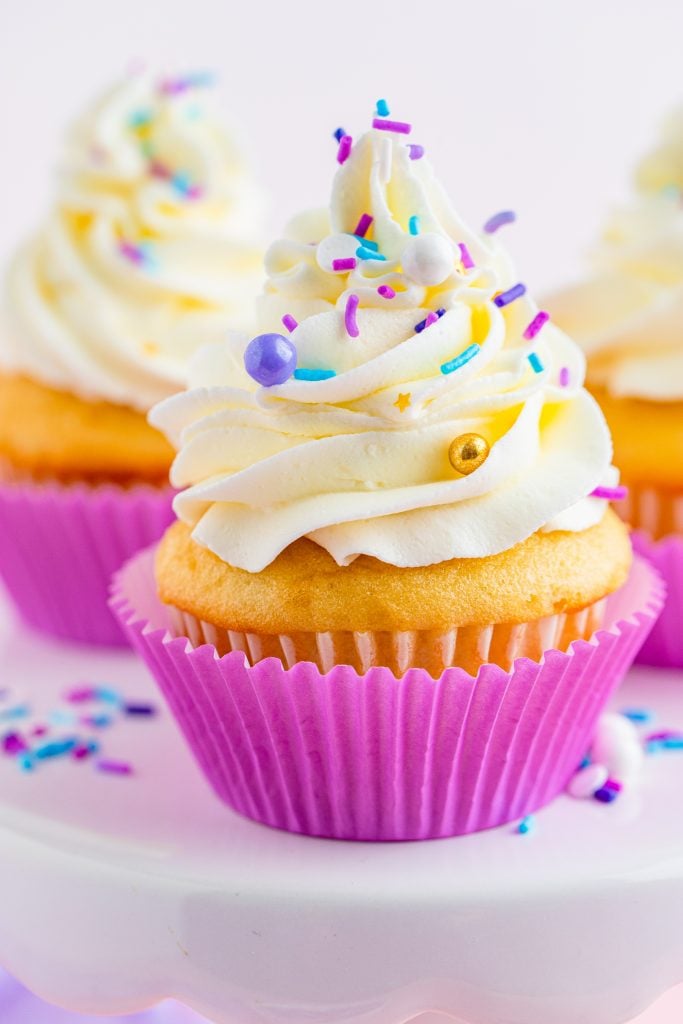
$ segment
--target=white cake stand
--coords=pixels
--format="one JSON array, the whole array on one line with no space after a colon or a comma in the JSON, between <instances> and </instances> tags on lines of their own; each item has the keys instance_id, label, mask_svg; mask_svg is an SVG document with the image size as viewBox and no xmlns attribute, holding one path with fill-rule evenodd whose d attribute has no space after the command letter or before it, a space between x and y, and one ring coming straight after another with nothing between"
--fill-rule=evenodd
<instances>
[{"instance_id":1,"label":"white cake stand","mask_svg":"<svg viewBox=\"0 0 683 1024\"><path fill-rule=\"evenodd\" d=\"M413 844L351 844L290 836L244 821L219 803L200 776L168 715L150 720L128 719L103 735L106 755L135 763L133 777L108 776L67 758L43 764L34 774L23 774L12 759L0 757L0 963L36 995L73 1011L114 1014L138 1011L170 996L222 1024L332 1023L398 1024L430 1010L473 1024L622 1024L683 979L683 753L649 757L640 787L608 806L563 798L537 816L535 832L523 836L508 827L470 837ZM65 689L81 681L110 682L132 699L155 699L153 684L131 654L94 652L51 643L22 631L0 604L0 687L10 687L12 704L26 698L39 713L54 708ZM653 709L661 727L683 728L683 678L641 670L633 673L617 703Z\"/></svg>"}]
</instances>

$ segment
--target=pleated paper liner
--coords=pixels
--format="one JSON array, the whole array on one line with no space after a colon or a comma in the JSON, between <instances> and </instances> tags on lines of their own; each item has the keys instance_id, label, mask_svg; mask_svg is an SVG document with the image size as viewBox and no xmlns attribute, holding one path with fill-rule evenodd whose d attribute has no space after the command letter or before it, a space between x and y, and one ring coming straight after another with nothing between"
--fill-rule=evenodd
<instances>
[{"instance_id":1,"label":"pleated paper liner","mask_svg":"<svg viewBox=\"0 0 683 1024\"><path fill-rule=\"evenodd\" d=\"M125 488L112 485L88 486L84 484L62 485L56 483L4 482L0 483L0 576L22 618L33 628L65 640L108 646L126 646L128 641L108 606L108 594L112 573L136 552L159 539L173 518L171 489L142 485Z\"/></svg>"},{"instance_id":2,"label":"pleated paper liner","mask_svg":"<svg viewBox=\"0 0 683 1024\"><path fill-rule=\"evenodd\" d=\"M424 669L411 669L400 677L384 666L360 674L350 665L337 665L324 672L306 660L287 667L277 658L267 658L250 667L244 653L234 651L220 656L213 645L194 646L188 638L171 636L169 614L156 595L152 549L133 558L114 579L112 603L134 646L151 670L198 762L217 795L233 809L264 824L308 835L360 840L414 840L459 835L499 825L536 811L562 792L589 745L596 720L626 672L661 608L664 588L654 569L637 558L627 583L605 603L604 626L589 639L573 641L567 651L547 650L540 661L520 657L509 670L486 664L473 676L461 668L446 669L437 680Z\"/></svg>"},{"instance_id":3,"label":"pleated paper liner","mask_svg":"<svg viewBox=\"0 0 683 1024\"><path fill-rule=\"evenodd\" d=\"M618 506L619 513L635 528L632 539L635 552L647 559L656 567L666 582L667 598L663 611L637 657L639 663L660 667L683 668L683 494L668 492L649 487L634 487L630 484L628 498Z\"/></svg>"}]
</instances>

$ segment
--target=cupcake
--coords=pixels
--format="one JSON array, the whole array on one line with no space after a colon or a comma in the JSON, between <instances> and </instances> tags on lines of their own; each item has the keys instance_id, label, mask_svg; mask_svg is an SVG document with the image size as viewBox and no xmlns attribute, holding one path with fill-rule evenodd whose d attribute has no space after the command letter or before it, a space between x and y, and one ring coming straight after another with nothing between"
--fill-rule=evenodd
<instances>
[{"instance_id":1,"label":"cupcake","mask_svg":"<svg viewBox=\"0 0 683 1024\"><path fill-rule=\"evenodd\" d=\"M616 507L623 518L632 524L634 549L651 559L667 580L668 598L665 610L641 651L640 660L654 665L683 667L683 394L683 110L670 119L659 146L643 160L636 173L636 196L631 202L613 213L594 253L592 275L574 287L567 288L549 299L553 317L582 344L588 358L587 384L603 409L614 439L615 459L628 491Z\"/></svg>"},{"instance_id":2,"label":"cupcake","mask_svg":"<svg viewBox=\"0 0 683 1024\"><path fill-rule=\"evenodd\" d=\"M584 361L579 349L533 304L493 231L506 217L494 217L487 233L472 232L455 213L406 123L385 117L380 110L371 130L356 141L341 132L330 210L298 216L266 255L267 282L257 310L260 335L236 337L197 354L190 371L190 389L156 406L149 419L178 450L171 474L178 518L156 548L131 561L117 579L112 603L154 673L211 784L230 806L267 824L309 834L360 839L414 839L466 833L530 813L561 791L587 748L594 722L648 630L658 598L654 572L632 559L627 530L607 505L616 482L609 431L595 401L583 388Z\"/></svg>"},{"instance_id":3,"label":"cupcake","mask_svg":"<svg viewBox=\"0 0 683 1024\"><path fill-rule=\"evenodd\" d=\"M200 346L222 340L229 325L247 327L262 279L262 255L256 242L260 231L261 201L239 152L212 108L209 76L198 74L165 80L135 74L103 96L69 131L61 157L57 193L45 222L13 258L4 284L4 324L0 336L0 573L26 621L63 638L100 643L123 643L123 636L107 606L108 576L134 551L158 538L171 518L168 472L173 453L166 439L146 421L151 406L185 386L188 359Z\"/></svg>"}]
</instances>

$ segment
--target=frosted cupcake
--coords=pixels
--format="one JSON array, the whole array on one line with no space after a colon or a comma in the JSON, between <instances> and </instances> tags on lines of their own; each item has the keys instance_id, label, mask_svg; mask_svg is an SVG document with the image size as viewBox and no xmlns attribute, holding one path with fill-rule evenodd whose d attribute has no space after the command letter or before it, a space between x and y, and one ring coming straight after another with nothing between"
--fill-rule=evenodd
<instances>
[{"instance_id":1,"label":"frosted cupcake","mask_svg":"<svg viewBox=\"0 0 683 1024\"><path fill-rule=\"evenodd\" d=\"M145 419L151 406L185 386L187 361L201 345L223 340L228 325L248 326L252 302L262 282L262 257L256 242L261 228L261 201L240 154L213 110L209 77L200 74L162 81L145 74L131 77L104 95L68 133L61 158L57 194L43 226L16 254L5 281L5 321L0 339L0 573L28 622L60 636L96 642L122 642L122 636L106 605L107 578L122 560L160 535L171 516L168 474L173 449Z\"/></svg>"},{"instance_id":2,"label":"frosted cupcake","mask_svg":"<svg viewBox=\"0 0 683 1024\"><path fill-rule=\"evenodd\" d=\"M549 304L557 321L579 341L588 355L588 384L607 417L614 439L616 461L628 490L617 509L633 525L635 550L647 555L666 577L669 595L666 608L643 648L641 659L652 664L683 666L683 406L683 120L683 111L670 119L661 142L637 170L637 194L630 204L613 212L594 255L593 273L586 281L553 297Z\"/></svg>"},{"instance_id":3,"label":"frosted cupcake","mask_svg":"<svg viewBox=\"0 0 683 1024\"><path fill-rule=\"evenodd\" d=\"M594 722L648 628L656 599L652 573L639 564L632 568L627 533L606 503L616 482L605 418L582 386L584 363L580 352L532 302L494 235L475 234L457 217L418 145L405 143L411 126L380 116L357 142L341 135L330 210L298 217L266 256L267 285L258 307L261 335L238 337L197 355L188 392L159 404L150 417L179 450L172 472L178 518L156 551L156 584L149 553L133 561L119 578L114 604L163 689L213 786L232 807L269 824L311 834L368 839L420 838L471 831L527 813L560 792L585 750Z\"/></svg>"}]
</instances>

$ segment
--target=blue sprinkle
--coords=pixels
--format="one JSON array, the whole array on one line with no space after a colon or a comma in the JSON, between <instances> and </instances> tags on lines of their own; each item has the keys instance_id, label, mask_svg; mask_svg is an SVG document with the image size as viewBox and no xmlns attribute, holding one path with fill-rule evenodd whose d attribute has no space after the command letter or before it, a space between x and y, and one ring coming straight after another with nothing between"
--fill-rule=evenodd
<instances>
[{"instance_id":1,"label":"blue sprinkle","mask_svg":"<svg viewBox=\"0 0 683 1024\"><path fill-rule=\"evenodd\" d=\"M524 295L526 291L526 286L521 282L516 284L506 291L501 293L494 298L494 304L499 308L506 306L517 299Z\"/></svg>"},{"instance_id":2,"label":"blue sprinkle","mask_svg":"<svg viewBox=\"0 0 683 1024\"><path fill-rule=\"evenodd\" d=\"M364 248L369 249L375 252L379 251L379 247L377 243L362 236L358 235L353 235L352 237L356 238L361 244Z\"/></svg>"},{"instance_id":3,"label":"blue sprinkle","mask_svg":"<svg viewBox=\"0 0 683 1024\"><path fill-rule=\"evenodd\" d=\"M374 260L385 261L386 257L377 251L371 249L364 245L356 249L356 256L362 260Z\"/></svg>"},{"instance_id":4,"label":"blue sprinkle","mask_svg":"<svg viewBox=\"0 0 683 1024\"><path fill-rule=\"evenodd\" d=\"M30 713L30 707L25 704L3 709L0 713L0 721L6 721L20 719L29 717Z\"/></svg>"},{"instance_id":5,"label":"blue sprinkle","mask_svg":"<svg viewBox=\"0 0 683 1024\"><path fill-rule=\"evenodd\" d=\"M71 725L75 723L76 719L76 715L71 711L60 709L55 709L48 714L48 721L53 725Z\"/></svg>"},{"instance_id":6,"label":"blue sprinkle","mask_svg":"<svg viewBox=\"0 0 683 1024\"><path fill-rule=\"evenodd\" d=\"M528 815L522 819L517 828L518 834L527 834L533 831L535 827L535 819L533 815Z\"/></svg>"},{"instance_id":7,"label":"blue sprinkle","mask_svg":"<svg viewBox=\"0 0 683 1024\"><path fill-rule=\"evenodd\" d=\"M334 131L333 136L337 142L340 142L342 137L346 134L345 128L339 127Z\"/></svg>"},{"instance_id":8,"label":"blue sprinkle","mask_svg":"<svg viewBox=\"0 0 683 1024\"><path fill-rule=\"evenodd\" d=\"M480 344L474 343L453 359L441 365L440 369L442 374L446 375L451 373L458 369L470 361L480 350Z\"/></svg>"},{"instance_id":9,"label":"blue sprinkle","mask_svg":"<svg viewBox=\"0 0 683 1024\"><path fill-rule=\"evenodd\" d=\"M195 88L207 87L211 87L216 84L217 78L216 73L206 70L194 72L186 76L186 84Z\"/></svg>"},{"instance_id":10,"label":"blue sprinkle","mask_svg":"<svg viewBox=\"0 0 683 1024\"><path fill-rule=\"evenodd\" d=\"M21 771L26 772L34 771L35 765L34 757L31 752L27 751L22 753L15 759Z\"/></svg>"},{"instance_id":11,"label":"blue sprinkle","mask_svg":"<svg viewBox=\"0 0 683 1024\"><path fill-rule=\"evenodd\" d=\"M129 704L125 705L125 713L128 715L138 715L151 716L156 714L156 709L153 705L140 703L136 704Z\"/></svg>"},{"instance_id":12,"label":"blue sprinkle","mask_svg":"<svg viewBox=\"0 0 683 1024\"><path fill-rule=\"evenodd\" d=\"M75 738L60 740L56 740L45 743L38 747L34 748L32 752L34 757L40 760L46 759L63 755L75 747L77 742Z\"/></svg>"},{"instance_id":13,"label":"blue sprinkle","mask_svg":"<svg viewBox=\"0 0 683 1024\"><path fill-rule=\"evenodd\" d=\"M388 105L386 99L378 99L376 105L376 112L377 116L382 117L388 117L390 114L390 110Z\"/></svg>"},{"instance_id":14,"label":"blue sprinkle","mask_svg":"<svg viewBox=\"0 0 683 1024\"><path fill-rule=\"evenodd\" d=\"M594 794L594 799L602 803L610 803L617 799L619 793L617 790L604 786L596 791Z\"/></svg>"},{"instance_id":15,"label":"blue sprinkle","mask_svg":"<svg viewBox=\"0 0 683 1024\"><path fill-rule=\"evenodd\" d=\"M444 308L440 308L436 310L437 316L440 318L445 315L446 311L446 309Z\"/></svg>"},{"instance_id":16,"label":"blue sprinkle","mask_svg":"<svg viewBox=\"0 0 683 1024\"><path fill-rule=\"evenodd\" d=\"M110 688L101 686L95 686L93 695L96 699L101 701L119 706L123 703L121 695L116 691Z\"/></svg>"},{"instance_id":17,"label":"blue sprinkle","mask_svg":"<svg viewBox=\"0 0 683 1024\"><path fill-rule=\"evenodd\" d=\"M129 122L128 121L130 128L135 128L150 124L152 117L150 110L139 110L130 115Z\"/></svg>"},{"instance_id":18,"label":"blue sprinkle","mask_svg":"<svg viewBox=\"0 0 683 1024\"><path fill-rule=\"evenodd\" d=\"M188 175L184 172L176 172L170 179L171 184L181 195L187 195L191 189L192 185Z\"/></svg>"},{"instance_id":19,"label":"blue sprinkle","mask_svg":"<svg viewBox=\"0 0 683 1024\"><path fill-rule=\"evenodd\" d=\"M645 709L637 708L626 708L621 711L622 716L637 724L645 724L652 721L653 717L653 713Z\"/></svg>"},{"instance_id":20,"label":"blue sprinkle","mask_svg":"<svg viewBox=\"0 0 683 1024\"><path fill-rule=\"evenodd\" d=\"M666 750L683 750L683 737L670 737L659 741L662 748Z\"/></svg>"},{"instance_id":21,"label":"blue sprinkle","mask_svg":"<svg viewBox=\"0 0 683 1024\"><path fill-rule=\"evenodd\" d=\"M87 724L91 725L96 728L105 728L112 724L113 720L111 715L103 713L97 713L99 714L94 714L87 717Z\"/></svg>"},{"instance_id":22,"label":"blue sprinkle","mask_svg":"<svg viewBox=\"0 0 683 1024\"><path fill-rule=\"evenodd\" d=\"M408 226L409 228L409 233L414 236L418 235L420 232L420 218L418 215L414 215L409 218Z\"/></svg>"},{"instance_id":23,"label":"blue sprinkle","mask_svg":"<svg viewBox=\"0 0 683 1024\"><path fill-rule=\"evenodd\" d=\"M586 754L578 766L577 771L580 771L591 765L592 761L590 755Z\"/></svg>"},{"instance_id":24,"label":"blue sprinkle","mask_svg":"<svg viewBox=\"0 0 683 1024\"><path fill-rule=\"evenodd\" d=\"M536 352L533 352L528 355L528 360L533 370L536 374L543 372L544 368L543 364Z\"/></svg>"},{"instance_id":25,"label":"blue sprinkle","mask_svg":"<svg viewBox=\"0 0 683 1024\"><path fill-rule=\"evenodd\" d=\"M332 378L336 376L336 371L332 370L316 369L300 368L295 370L293 375L295 379L307 381L320 381Z\"/></svg>"},{"instance_id":26,"label":"blue sprinkle","mask_svg":"<svg viewBox=\"0 0 683 1024\"><path fill-rule=\"evenodd\" d=\"M657 740L650 740L645 743L645 753L651 755L659 753L662 749L661 742Z\"/></svg>"}]
</instances>

